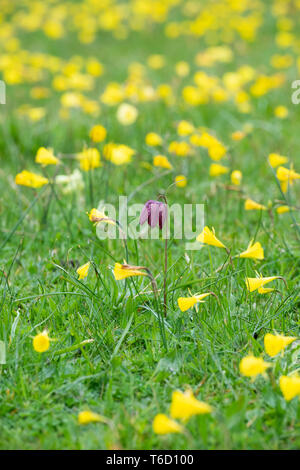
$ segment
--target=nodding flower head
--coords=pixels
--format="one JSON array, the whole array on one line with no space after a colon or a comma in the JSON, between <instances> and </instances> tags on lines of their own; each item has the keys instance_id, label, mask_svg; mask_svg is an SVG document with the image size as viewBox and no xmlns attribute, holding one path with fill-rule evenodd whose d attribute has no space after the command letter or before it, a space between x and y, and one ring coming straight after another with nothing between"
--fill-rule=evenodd
<instances>
[{"instance_id":1,"label":"nodding flower head","mask_svg":"<svg viewBox=\"0 0 300 470\"><path fill-rule=\"evenodd\" d=\"M140 225L143 225L147 221L149 226L152 228L158 224L161 230L167 218L167 205L162 202L154 200L147 201L142 210L140 217Z\"/></svg>"}]
</instances>

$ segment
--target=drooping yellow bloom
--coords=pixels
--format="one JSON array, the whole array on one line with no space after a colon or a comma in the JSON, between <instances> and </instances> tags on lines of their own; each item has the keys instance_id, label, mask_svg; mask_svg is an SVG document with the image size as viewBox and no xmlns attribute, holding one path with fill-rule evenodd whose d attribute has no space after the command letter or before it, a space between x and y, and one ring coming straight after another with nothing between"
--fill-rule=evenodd
<instances>
[{"instance_id":1,"label":"drooping yellow bloom","mask_svg":"<svg viewBox=\"0 0 300 470\"><path fill-rule=\"evenodd\" d=\"M283 351L286 347L294 341L296 340L296 337L293 337L281 335L277 334L275 335L268 333L267 333L264 338L264 344L265 350L268 355L272 357L276 356L279 352Z\"/></svg>"},{"instance_id":2,"label":"drooping yellow bloom","mask_svg":"<svg viewBox=\"0 0 300 470\"><path fill-rule=\"evenodd\" d=\"M79 267L76 272L77 272L78 276L78 280L81 280L87 277L89 269L91 263L89 262L87 262L87 263Z\"/></svg>"},{"instance_id":3,"label":"drooping yellow bloom","mask_svg":"<svg viewBox=\"0 0 300 470\"><path fill-rule=\"evenodd\" d=\"M161 136L156 133L152 132L151 132L147 134L145 140L146 144L150 146L161 146L163 142Z\"/></svg>"},{"instance_id":4,"label":"drooping yellow bloom","mask_svg":"<svg viewBox=\"0 0 300 470\"><path fill-rule=\"evenodd\" d=\"M170 153L172 153L181 157L185 157L191 154L191 147L187 142L183 141L179 142L175 141L172 141L169 145L168 149Z\"/></svg>"},{"instance_id":5,"label":"drooping yellow bloom","mask_svg":"<svg viewBox=\"0 0 300 470\"><path fill-rule=\"evenodd\" d=\"M92 127L92 128L89 135L92 141L96 143L99 143L104 141L106 137L107 133L107 132L106 128L101 125L96 125Z\"/></svg>"},{"instance_id":6,"label":"drooping yellow bloom","mask_svg":"<svg viewBox=\"0 0 300 470\"><path fill-rule=\"evenodd\" d=\"M210 293L205 293L198 295L194 295L190 297L179 297L177 303L178 301L178 305L181 311L184 312L191 308L198 303L203 301L204 298L210 295Z\"/></svg>"},{"instance_id":7,"label":"drooping yellow bloom","mask_svg":"<svg viewBox=\"0 0 300 470\"><path fill-rule=\"evenodd\" d=\"M15 182L17 185L21 185L33 188L39 188L49 183L48 179L40 175L30 172L26 170L21 171L23 172L17 174L15 178Z\"/></svg>"},{"instance_id":8,"label":"drooping yellow bloom","mask_svg":"<svg viewBox=\"0 0 300 470\"><path fill-rule=\"evenodd\" d=\"M92 222L98 223L103 222L113 225L116 225L116 222L112 219L110 219L105 213L103 208L102 212L95 208L94 208L88 213L89 219Z\"/></svg>"},{"instance_id":9,"label":"drooping yellow bloom","mask_svg":"<svg viewBox=\"0 0 300 470\"><path fill-rule=\"evenodd\" d=\"M143 268L139 266L133 266L125 264L115 263L115 266L113 271L115 279L117 280L121 280L125 279L129 277L138 276L147 276L147 274L146 273L141 271Z\"/></svg>"},{"instance_id":10,"label":"drooping yellow bloom","mask_svg":"<svg viewBox=\"0 0 300 470\"><path fill-rule=\"evenodd\" d=\"M119 107L117 111L117 118L120 123L125 126L127 126L133 124L136 120L138 116L138 112L137 108L132 105L127 103L122 103Z\"/></svg>"},{"instance_id":11,"label":"drooping yellow bloom","mask_svg":"<svg viewBox=\"0 0 300 470\"><path fill-rule=\"evenodd\" d=\"M283 164L287 162L288 160L288 158L284 156L274 153L270 153L272 154L269 154L268 160L271 166L274 168L278 167L278 166Z\"/></svg>"},{"instance_id":12,"label":"drooping yellow bloom","mask_svg":"<svg viewBox=\"0 0 300 470\"><path fill-rule=\"evenodd\" d=\"M215 231L213 227L212 226L212 230L209 229L209 227L205 226L202 232L197 236L196 240L201 243L213 246L222 248L226 248L224 244L215 236Z\"/></svg>"},{"instance_id":13,"label":"drooping yellow bloom","mask_svg":"<svg viewBox=\"0 0 300 470\"><path fill-rule=\"evenodd\" d=\"M281 206L276 209L276 211L278 214L282 214L286 213L290 211L290 207L285 205L283 206Z\"/></svg>"},{"instance_id":14,"label":"drooping yellow bloom","mask_svg":"<svg viewBox=\"0 0 300 470\"><path fill-rule=\"evenodd\" d=\"M236 131L231 134L231 136L232 140L236 141L240 141L241 140L246 136L246 132L240 131Z\"/></svg>"},{"instance_id":15,"label":"drooping yellow bloom","mask_svg":"<svg viewBox=\"0 0 300 470\"><path fill-rule=\"evenodd\" d=\"M89 171L90 170L98 167L101 165L100 160L100 152L95 148L87 148L77 155L77 157L80 163L80 168L85 171Z\"/></svg>"},{"instance_id":16,"label":"drooping yellow bloom","mask_svg":"<svg viewBox=\"0 0 300 470\"><path fill-rule=\"evenodd\" d=\"M258 293L261 294L267 294L272 292L276 289L272 288L268 288L260 287L262 288L258 288Z\"/></svg>"},{"instance_id":17,"label":"drooping yellow bloom","mask_svg":"<svg viewBox=\"0 0 300 470\"><path fill-rule=\"evenodd\" d=\"M191 134L195 130L194 126L190 122L183 120L184 121L180 121L177 126L177 131L178 135L182 136L186 136Z\"/></svg>"},{"instance_id":18,"label":"drooping yellow bloom","mask_svg":"<svg viewBox=\"0 0 300 470\"><path fill-rule=\"evenodd\" d=\"M274 111L274 115L278 118L283 119L287 117L289 113L287 107L280 105L281 106L277 106Z\"/></svg>"},{"instance_id":19,"label":"drooping yellow bloom","mask_svg":"<svg viewBox=\"0 0 300 470\"><path fill-rule=\"evenodd\" d=\"M241 360L239 365L240 373L245 376L250 377L255 377L260 374L264 374L267 368L268 368L272 365L269 363L265 362L262 358L253 356L254 355L248 355Z\"/></svg>"},{"instance_id":20,"label":"drooping yellow bloom","mask_svg":"<svg viewBox=\"0 0 300 470\"><path fill-rule=\"evenodd\" d=\"M56 157L54 156L53 151L52 149L47 149L43 147L42 147L38 149L35 159L35 162L41 164L42 166L53 165L60 163L60 160Z\"/></svg>"},{"instance_id":21,"label":"drooping yellow bloom","mask_svg":"<svg viewBox=\"0 0 300 470\"><path fill-rule=\"evenodd\" d=\"M209 175L213 177L228 173L229 169L226 167L220 164L219 164L214 163L210 165L209 171Z\"/></svg>"},{"instance_id":22,"label":"drooping yellow bloom","mask_svg":"<svg viewBox=\"0 0 300 470\"><path fill-rule=\"evenodd\" d=\"M182 426L175 421L169 418L164 414L161 413L156 415L153 421L153 431L157 434L162 434L160 435L171 433L181 433L183 430Z\"/></svg>"},{"instance_id":23,"label":"drooping yellow bloom","mask_svg":"<svg viewBox=\"0 0 300 470\"><path fill-rule=\"evenodd\" d=\"M238 170L234 170L231 174L231 181L234 185L239 186L241 184L242 178L242 172Z\"/></svg>"},{"instance_id":24,"label":"drooping yellow bloom","mask_svg":"<svg viewBox=\"0 0 300 470\"><path fill-rule=\"evenodd\" d=\"M187 178L183 175L177 175L175 178L175 182L177 187L184 188L187 184Z\"/></svg>"},{"instance_id":25,"label":"drooping yellow bloom","mask_svg":"<svg viewBox=\"0 0 300 470\"><path fill-rule=\"evenodd\" d=\"M172 395L172 400L170 410L170 414L172 418L179 419L187 420L194 415L212 413L212 407L208 404L204 402L197 400L194 396L192 390L188 390L184 392L178 391L174 391Z\"/></svg>"},{"instance_id":26,"label":"drooping yellow bloom","mask_svg":"<svg viewBox=\"0 0 300 470\"><path fill-rule=\"evenodd\" d=\"M215 144L211 145L208 149L208 153L211 159L217 161L218 161L225 156L227 150L225 146L222 143L218 142Z\"/></svg>"},{"instance_id":27,"label":"drooping yellow bloom","mask_svg":"<svg viewBox=\"0 0 300 470\"><path fill-rule=\"evenodd\" d=\"M78 417L78 423L82 425L88 424L94 422L107 422L107 419L97 413L88 410L86 411L79 412Z\"/></svg>"},{"instance_id":28,"label":"drooping yellow bloom","mask_svg":"<svg viewBox=\"0 0 300 470\"><path fill-rule=\"evenodd\" d=\"M106 144L103 150L104 157L115 165L117 166L125 164L130 163L132 159L132 157L136 152L135 150L125 145L121 144L115 144L111 142L111 143Z\"/></svg>"},{"instance_id":29,"label":"drooping yellow bloom","mask_svg":"<svg viewBox=\"0 0 300 470\"><path fill-rule=\"evenodd\" d=\"M265 206L258 203L248 198L249 199L246 199L244 207L246 211L253 210L266 210L267 208Z\"/></svg>"},{"instance_id":30,"label":"drooping yellow bloom","mask_svg":"<svg viewBox=\"0 0 300 470\"><path fill-rule=\"evenodd\" d=\"M295 172L292 168L288 169L282 166L280 166L277 170L276 175L278 179L280 182L282 190L285 193L287 191L289 183L291 185L293 184L295 180L300 179L300 174Z\"/></svg>"},{"instance_id":31,"label":"drooping yellow bloom","mask_svg":"<svg viewBox=\"0 0 300 470\"><path fill-rule=\"evenodd\" d=\"M246 280L245 280L247 288L249 292L252 292L263 287L265 285L274 280L279 279L279 276L275 276L271 277L264 277L250 278L246 278Z\"/></svg>"},{"instance_id":32,"label":"drooping yellow bloom","mask_svg":"<svg viewBox=\"0 0 300 470\"><path fill-rule=\"evenodd\" d=\"M45 329L43 332L36 335L33 339L33 347L35 351L40 353L44 352L48 350L50 346L50 340L48 334L48 333Z\"/></svg>"},{"instance_id":33,"label":"drooping yellow bloom","mask_svg":"<svg viewBox=\"0 0 300 470\"><path fill-rule=\"evenodd\" d=\"M163 168L168 169L172 169L172 166L167 157L162 155L158 155L153 158L153 164L154 166Z\"/></svg>"},{"instance_id":34,"label":"drooping yellow bloom","mask_svg":"<svg viewBox=\"0 0 300 470\"><path fill-rule=\"evenodd\" d=\"M290 401L291 400L295 397L299 395L300 397L300 376L297 374L290 376L281 376L279 382L281 391L286 401Z\"/></svg>"},{"instance_id":35,"label":"drooping yellow bloom","mask_svg":"<svg viewBox=\"0 0 300 470\"><path fill-rule=\"evenodd\" d=\"M242 252L239 256L241 258L248 258L262 260L264 259L264 251L259 241L253 244L253 240L251 240L246 251Z\"/></svg>"},{"instance_id":36,"label":"drooping yellow bloom","mask_svg":"<svg viewBox=\"0 0 300 470\"><path fill-rule=\"evenodd\" d=\"M189 74L190 70L190 67L188 63L184 61L180 61L175 64L175 68L176 74L180 77L185 77Z\"/></svg>"}]
</instances>

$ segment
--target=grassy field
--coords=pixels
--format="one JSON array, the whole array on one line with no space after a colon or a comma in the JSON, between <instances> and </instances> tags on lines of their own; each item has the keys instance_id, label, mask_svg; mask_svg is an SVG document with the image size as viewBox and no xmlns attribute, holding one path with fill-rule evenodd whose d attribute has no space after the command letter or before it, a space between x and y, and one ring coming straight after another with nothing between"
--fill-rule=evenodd
<instances>
[{"instance_id":1,"label":"grassy field","mask_svg":"<svg viewBox=\"0 0 300 470\"><path fill-rule=\"evenodd\" d=\"M105 1L1 1L0 24L0 78L6 85L6 104L0 105L0 220L1 232L0 284L0 449L298 449L300 444L299 325L300 246L299 177L300 167L299 106L292 104L292 82L300 77L300 1L167 0ZM186 251L186 240L168 239L167 304L164 318L164 240L128 239L125 251L122 239L99 240L96 227L86 214L94 208L102 209L100 202L118 207L119 196L129 196L130 203L143 204L166 193L169 204L204 204L205 227L213 228L226 249L204 243L200 250ZM160 412L169 417L173 391L191 389L195 397L213 407L210 413L193 415L188 421L173 418L182 425L181 432L158 434L151 424ZM148 267L157 281L158 300L146 275L115 280L114 265L125 261L131 265ZM250 377L240 371L240 361L251 354L268 362L267 372ZM266 354L265 334L293 337L293 342L276 355ZM267 285L271 292L249 292L246 278L279 276ZM213 292L204 302L183 312L178 305L178 298ZM59 163L44 166L34 161L39 148L51 148ZM264 251L263 259L239 258L252 240L260 243ZM136 152L122 165L123 153L113 154L106 145L112 142L130 147ZM36 352L32 340L45 330L51 341L46 352ZM279 380L283 376L295 379L293 398L288 400ZM47 178L39 187L26 177L17 177L24 169ZM78 413L89 410L97 414L98 421L79 425ZM89 135L95 125L103 125L108 135L99 143ZM144 139L152 131L162 138L161 145L151 145ZM167 156L171 169L154 165L156 155ZM87 148L97 148L101 164L91 162ZM88 275L80 280L76 269L90 261ZM279 164L270 164L270 153L287 157ZM264 208L247 210L246 199L262 204ZM173 184L177 175L186 176L186 186ZM124 103L131 104L128 114L121 111ZM70 185L75 169L80 172L77 180ZM241 172L241 181L234 179L233 171Z\"/></svg>"}]
</instances>

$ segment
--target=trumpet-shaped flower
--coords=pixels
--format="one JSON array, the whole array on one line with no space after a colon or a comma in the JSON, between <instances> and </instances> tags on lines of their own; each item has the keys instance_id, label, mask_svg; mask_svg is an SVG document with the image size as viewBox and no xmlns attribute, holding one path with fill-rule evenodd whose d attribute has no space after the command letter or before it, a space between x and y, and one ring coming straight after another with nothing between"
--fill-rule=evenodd
<instances>
[{"instance_id":1,"label":"trumpet-shaped flower","mask_svg":"<svg viewBox=\"0 0 300 470\"><path fill-rule=\"evenodd\" d=\"M295 172L292 168L288 169L282 166L280 166L277 170L276 175L279 181L280 181L281 187L283 192L287 192L288 184L292 185L293 184L295 180L300 179L300 174Z\"/></svg>"},{"instance_id":2,"label":"trumpet-shaped flower","mask_svg":"<svg viewBox=\"0 0 300 470\"><path fill-rule=\"evenodd\" d=\"M183 430L182 426L172 419L169 418L164 414L161 413L156 415L153 421L153 431L157 434L162 434L160 435L171 433L181 433Z\"/></svg>"},{"instance_id":3,"label":"trumpet-shaped flower","mask_svg":"<svg viewBox=\"0 0 300 470\"><path fill-rule=\"evenodd\" d=\"M115 266L113 271L115 279L118 280L122 280L130 277L139 276L147 276L147 273L141 271L146 268L144 268L140 266L133 266L125 264L115 263Z\"/></svg>"},{"instance_id":4,"label":"trumpet-shaped flower","mask_svg":"<svg viewBox=\"0 0 300 470\"><path fill-rule=\"evenodd\" d=\"M186 136L192 134L194 131L194 126L190 122L183 120L184 121L180 121L177 126L177 131L178 135L182 136Z\"/></svg>"},{"instance_id":5,"label":"trumpet-shaped flower","mask_svg":"<svg viewBox=\"0 0 300 470\"><path fill-rule=\"evenodd\" d=\"M170 408L170 414L172 418L179 419L187 420L194 415L212 413L212 407L208 404L204 402L197 400L194 396L192 390L188 390L184 392L178 391L174 391L172 395L172 400Z\"/></svg>"},{"instance_id":6,"label":"trumpet-shaped flower","mask_svg":"<svg viewBox=\"0 0 300 470\"><path fill-rule=\"evenodd\" d=\"M87 212L90 221L93 222L95 222L95 224L102 222L113 225L116 225L116 222L112 219L110 219L105 213L103 208L102 212L95 208L93 208L88 214Z\"/></svg>"},{"instance_id":7,"label":"trumpet-shaped flower","mask_svg":"<svg viewBox=\"0 0 300 470\"><path fill-rule=\"evenodd\" d=\"M153 160L153 164L154 166L163 168L168 169L172 169L172 166L167 157L162 155L156 155Z\"/></svg>"},{"instance_id":8,"label":"trumpet-shaped flower","mask_svg":"<svg viewBox=\"0 0 300 470\"><path fill-rule=\"evenodd\" d=\"M268 368L272 365L269 363L265 362L262 358L253 356L254 355L248 355L241 360L239 365L240 373L245 376L254 378L258 375L260 374L264 374L267 368Z\"/></svg>"},{"instance_id":9,"label":"trumpet-shaped flower","mask_svg":"<svg viewBox=\"0 0 300 470\"><path fill-rule=\"evenodd\" d=\"M210 293L203 293L205 294L195 295L194 295L190 297L179 297L177 303L178 301L178 305L181 311L184 312L191 308L198 303L203 301L204 298L210 295Z\"/></svg>"},{"instance_id":10,"label":"trumpet-shaped flower","mask_svg":"<svg viewBox=\"0 0 300 470\"><path fill-rule=\"evenodd\" d=\"M291 336L277 335L279 334L274 335L269 333L267 333L264 338L264 344L265 350L268 355L272 357L276 356L279 352L283 351L286 347L287 346L296 340L296 337L289 337Z\"/></svg>"},{"instance_id":11,"label":"trumpet-shaped flower","mask_svg":"<svg viewBox=\"0 0 300 470\"><path fill-rule=\"evenodd\" d=\"M187 184L187 178L183 175L177 175L175 178L175 182L177 187L184 188Z\"/></svg>"},{"instance_id":12,"label":"trumpet-shaped flower","mask_svg":"<svg viewBox=\"0 0 300 470\"><path fill-rule=\"evenodd\" d=\"M281 278L278 276L273 276L271 277L266 277L246 278L246 280L245 280L247 288L249 292L252 292L258 289L260 289L265 285L272 281Z\"/></svg>"},{"instance_id":13,"label":"trumpet-shaped flower","mask_svg":"<svg viewBox=\"0 0 300 470\"><path fill-rule=\"evenodd\" d=\"M197 236L196 240L201 243L213 246L222 248L226 248L224 244L215 236L215 231L213 227L212 226L212 230L209 229L209 227L205 226L202 232Z\"/></svg>"},{"instance_id":14,"label":"trumpet-shaped flower","mask_svg":"<svg viewBox=\"0 0 300 470\"><path fill-rule=\"evenodd\" d=\"M82 425L85 425L94 422L107 422L107 419L97 413L87 410L88 411L83 411L78 414L78 423Z\"/></svg>"},{"instance_id":15,"label":"trumpet-shaped flower","mask_svg":"<svg viewBox=\"0 0 300 470\"><path fill-rule=\"evenodd\" d=\"M275 153L271 153L268 158L270 165L274 168L278 167L278 166L283 164L287 162L288 160L288 158Z\"/></svg>"},{"instance_id":16,"label":"trumpet-shaped flower","mask_svg":"<svg viewBox=\"0 0 300 470\"><path fill-rule=\"evenodd\" d=\"M278 214L282 214L286 213L290 211L290 207L285 205L281 206L276 209L276 211Z\"/></svg>"},{"instance_id":17,"label":"trumpet-shaped flower","mask_svg":"<svg viewBox=\"0 0 300 470\"><path fill-rule=\"evenodd\" d=\"M105 158L110 161L115 165L117 166L125 164L130 163L132 159L132 156L136 153L135 150L125 145L121 144L108 143L104 148L103 153Z\"/></svg>"},{"instance_id":18,"label":"trumpet-shaped flower","mask_svg":"<svg viewBox=\"0 0 300 470\"><path fill-rule=\"evenodd\" d=\"M253 239L248 246L247 250L243 252L238 256L241 258L248 258L262 260L264 259L264 251L259 241L253 244Z\"/></svg>"},{"instance_id":19,"label":"trumpet-shaped flower","mask_svg":"<svg viewBox=\"0 0 300 470\"><path fill-rule=\"evenodd\" d=\"M35 159L35 162L41 164L42 166L53 165L60 163L60 160L56 157L54 156L53 151L52 149L47 149L43 147L42 147L38 149Z\"/></svg>"},{"instance_id":20,"label":"trumpet-shaped flower","mask_svg":"<svg viewBox=\"0 0 300 470\"><path fill-rule=\"evenodd\" d=\"M213 177L228 173L229 169L226 167L220 164L219 164L214 163L210 165L209 171L209 175Z\"/></svg>"},{"instance_id":21,"label":"trumpet-shaped flower","mask_svg":"<svg viewBox=\"0 0 300 470\"><path fill-rule=\"evenodd\" d=\"M28 171L27 170L23 170L22 172L17 174L15 178L15 182L17 185L21 185L33 188L39 188L49 183L48 179L44 177Z\"/></svg>"},{"instance_id":22,"label":"trumpet-shaped flower","mask_svg":"<svg viewBox=\"0 0 300 470\"><path fill-rule=\"evenodd\" d=\"M35 351L40 353L44 352L48 350L50 346L50 339L46 330L43 331L43 332L36 335L33 339L33 347Z\"/></svg>"},{"instance_id":23,"label":"trumpet-shaped flower","mask_svg":"<svg viewBox=\"0 0 300 470\"><path fill-rule=\"evenodd\" d=\"M92 127L92 128L89 135L92 141L96 143L99 143L104 141L106 137L107 133L107 131L105 127L101 125L96 125Z\"/></svg>"},{"instance_id":24,"label":"trumpet-shaped flower","mask_svg":"<svg viewBox=\"0 0 300 470\"><path fill-rule=\"evenodd\" d=\"M242 172L238 170L234 170L231 174L231 181L234 185L239 186L241 184L242 178Z\"/></svg>"},{"instance_id":25,"label":"trumpet-shaped flower","mask_svg":"<svg viewBox=\"0 0 300 470\"><path fill-rule=\"evenodd\" d=\"M146 144L150 146L161 146L163 142L161 136L156 133L152 132L151 132L147 134L145 140Z\"/></svg>"},{"instance_id":26,"label":"trumpet-shaped flower","mask_svg":"<svg viewBox=\"0 0 300 470\"><path fill-rule=\"evenodd\" d=\"M266 208L265 206L258 203L248 198L249 199L246 199L244 207L246 208L244 209L248 211L251 210L266 210Z\"/></svg>"},{"instance_id":27,"label":"trumpet-shaped flower","mask_svg":"<svg viewBox=\"0 0 300 470\"><path fill-rule=\"evenodd\" d=\"M100 160L100 152L95 148L87 148L77 155L77 159L79 160L80 164L80 168L85 171L89 171L90 170L98 167L101 165Z\"/></svg>"},{"instance_id":28,"label":"trumpet-shaped flower","mask_svg":"<svg viewBox=\"0 0 300 470\"><path fill-rule=\"evenodd\" d=\"M91 263L89 262L87 262L87 263L79 267L76 272L77 272L78 276L78 280L81 280L87 277L89 269Z\"/></svg>"},{"instance_id":29,"label":"trumpet-shaped flower","mask_svg":"<svg viewBox=\"0 0 300 470\"><path fill-rule=\"evenodd\" d=\"M295 397L300 395L300 376L297 374L290 376L281 376L279 382L280 388L283 395L286 401L290 401L291 400Z\"/></svg>"}]
</instances>

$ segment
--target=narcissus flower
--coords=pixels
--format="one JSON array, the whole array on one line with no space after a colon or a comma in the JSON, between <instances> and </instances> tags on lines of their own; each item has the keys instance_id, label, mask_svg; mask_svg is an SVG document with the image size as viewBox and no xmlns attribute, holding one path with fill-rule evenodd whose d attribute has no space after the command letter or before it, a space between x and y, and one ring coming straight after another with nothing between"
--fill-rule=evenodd
<instances>
[{"instance_id":1,"label":"narcissus flower","mask_svg":"<svg viewBox=\"0 0 300 470\"><path fill-rule=\"evenodd\" d=\"M264 259L264 251L259 241L253 244L253 239L249 244L247 250L243 252L238 256L241 258L248 258L262 260Z\"/></svg>"},{"instance_id":2,"label":"narcissus flower","mask_svg":"<svg viewBox=\"0 0 300 470\"><path fill-rule=\"evenodd\" d=\"M277 106L274 111L274 115L278 118L283 119L287 117L289 113L288 109L284 106L280 105L281 106Z\"/></svg>"},{"instance_id":3,"label":"narcissus flower","mask_svg":"<svg viewBox=\"0 0 300 470\"><path fill-rule=\"evenodd\" d=\"M42 166L53 165L60 163L60 160L56 157L54 156L53 151L52 149L47 149L43 147L42 147L38 149L35 159L35 162L41 164Z\"/></svg>"},{"instance_id":4,"label":"narcissus flower","mask_svg":"<svg viewBox=\"0 0 300 470\"><path fill-rule=\"evenodd\" d=\"M177 126L177 131L178 135L182 136L186 136L191 134L193 133L195 129L193 125L189 122L184 120L182 121L180 121Z\"/></svg>"},{"instance_id":5,"label":"narcissus flower","mask_svg":"<svg viewBox=\"0 0 300 470\"><path fill-rule=\"evenodd\" d=\"M105 158L110 161L115 165L117 166L130 163L132 159L132 157L136 152L136 151L128 146L122 144L118 144L110 143L104 146L103 153Z\"/></svg>"},{"instance_id":6,"label":"narcissus flower","mask_svg":"<svg viewBox=\"0 0 300 470\"><path fill-rule=\"evenodd\" d=\"M82 425L88 424L94 422L107 422L107 419L104 417L94 412L87 410L88 411L83 411L78 414L78 423Z\"/></svg>"},{"instance_id":7,"label":"narcissus flower","mask_svg":"<svg viewBox=\"0 0 300 470\"><path fill-rule=\"evenodd\" d=\"M141 226L147 221L149 226L152 228L158 224L160 229L162 229L167 217L167 205L162 202L154 200L148 200L144 206L141 213L139 222Z\"/></svg>"},{"instance_id":8,"label":"narcissus flower","mask_svg":"<svg viewBox=\"0 0 300 470\"><path fill-rule=\"evenodd\" d=\"M225 245L215 236L215 231L213 227L212 226L212 230L209 229L209 227L205 226L202 232L197 236L196 240L201 243L217 247L224 248L226 249Z\"/></svg>"},{"instance_id":9,"label":"narcissus flower","mask_svg":"<svg viewBox=\"0 0 300 470\"><path fill-rule=\"evenodd\" d=\"M153 431L157 434L162 434L160 435L171 433L181 433L183 430L182 426L175 421L169 418L164 414L161 414L161 413L156 415L153 421Z\"/></svg>"},{"instance_id":10,"label":"narcissus flower","mask_svg":"<svg viewBox=\"0 0 300 470\"><path fill-rule=\"evenodd\" d=\"M184 188L187 184L187 178L183 175L177 175L175 178L175 182L177 187Z\"/></svg>"},{"instance_id":11,"label":"narcissus flower","mask_svg":"<svg viewBox=\"0 0 300 470\"><path fill-rule=\"evenodd\" d=\"M288 184L292 185L293 184L295 180L300 179L300 174L296 173L292 168L288 169L282 166L280 166L277 170L276 175L281 184L282 191L286 193L288 186Z\"/></svg>"},{"instance_id":12,"label":"narcissus flower","mask_svg":"<svg viewBox=\"0 0 300 470\"><path fill-rule=\"evenodd\" d=\"M26 170L21 171L23 172L17 174L15 178L15 182L17 185L21 185L33 188L39 188L49 183L48 179L40 175L30 172Z\"/></svg>"},{"instance_id":13,"label":"narcissus flower","mask_svg":"<svg viewBox=\"0 0 300 470\"><path fill-rule=\"evenodd\" d=\"M168 169L172 169L172 166L167 157L162 155L158 155L153 158L153 164L154 166L163 168Z\"/></svg>"},{"instance_id":14,"label":"narcissus flower","mask_svg":"<svg viewBox=\"0 0 300 470\"><path fill-rule=\"evenodd\" d=\"M191 308L198 303L203 301L204 298L210 295L210 293L204 293L202 294L198 294L188 297L179 297L177 303L178 301L178 305L181 311L184 312Z\"/></svg>"},{"instance_id":15,"label":"narcissus flower","mask_svg":"<svg viewBox=\"0 0 300 470\"><path fill-rule=\"evenodd\" d=\"M89 262L87 262L87 263L79 267L76 272L77 272L78 276L78 280L81 280L87 277L89 269L91 263Z\"/></svg>"},{"instance_id":16,"label":"narcissus flower","mask_svg":"<svg viewBox=\"0 0 300 470\"><path fill-rule=\"evenodd\" d=\"M144 272L141 271L145 269L146 268L139 266L133 266L126 264L115 263L115 266L113 272L114 276L116 280L122 280L130 277L139 276L147 276L148 274Z\"/></svg>"},{"instance_id":17,"label":"narcissus flower","mask_svg":"<svg viewBox=\"0 0 300 470\"><path fill-rule=\"evenodd\" d=\"M241 140L246 136L246 132L240 131L236 131L231 134L231 136L232 140L236 141L240 141Z\"/></svg>"},{"instance_id":18,"label":"narcissus flower","mask_svg":"<svg viewBox=\"0 0 300 470\"><path fill-rule=\"evenodd\" d=\"M253 210L266 210L267 208L265 206L258 203L248 198L249 199L246 199L244 207L246 211Z\"/></svg>"},{"instance_id":19,"label":"narcissus flower","mask_svg":"<svg viewBox=\"0 0 300 470\"><path fill-rule=\"evenodd\" d=\"M247 288L249 292L252 292L263 287L265 285L272 281L281 278L278 276L274 276L270 277L264 277L250 278L246 278L246 280L245 280Z\"/></svg>"},{"instance_id":20,"label":"narcissus flower","mask_svg":"<svg viewBox=\"0 0 300 470\"><path fill-rule=\"evenodd\" d=\"M93 142L98 143L102 142L105 140L107 133L107 132L106 128L101 125L97 125L93 126L89 134L90 137Z\"/></svg>"},{"instance_id":21,"label":"narcissus flower","mask_svg":"<svg viewBox=\"0 0 300 470\"><path fill-rule=\"evenodd\" d=\"M33 347L35 351L40 353L44 352L48 350L50 346L50 339L46 330L43 331L43 332L36 335L33 339Z\"/></svg>"},{"instance_id":22,"label":"narcissus flower","mask_svg":"<svg viewBox=\"0 0 300 470\"><path fill-rule=\"evenodd\" d=\"M175 64L175 68L176 74L180 77L185 77L189 74L190 70L190 67L188 63L184 61L180 61Z\"/></svg>"},{"instance_id":23,"label":"narcissus flower","mask_svg":"<svg viewBox=\"0 0 300 470\"><path fill-rule=\"evenodd\" d=\"M283 395L286 401L290 401L291 400L295 397L299 395L300 397L300 376L297 374L290 376L281 376L279 382L280 388Z\"/></svg>"},{"instance_id":24,"label":"narcissus flower","mask_svg":"<svg viewBox=\"0 0 300 470\"><path fill-rule=\"evenodd\" d=\"M127 103L123 103L118 107L117 114L117 118L120 123L125 126L133 124L136 120L138 116L138 112L137 108L132 105Z\"/></svg>"},{"instance_id":25,"label":"narcissus flower","mask_svg":"<svg viewBox=\"0 0 300 470\"><path fill-rule=\"evenodd\" d=\"M265 350L268 355L272 357L276 356L279 352L283 351L286 347L287 346L296 340L296 337L293 337L281 335L277 334L275 335L268 333L267 333L264 338L264 344Z\"/></svg>"},{"instance_id":26,"label":"narcissus flower","mask_svg":"<svg viewBox=\"0 0 300 470\"><path fill-rule=\"evenodd\" d=\"M107 223L112 225L116 225L116 222L112 219L111 219L105 214L104 209L100 211L98 209L94 208L88 213L89 219L91 222L95 222L95 224L101 223L102 222Z\"/></svg>"},{"instance_id":27,"label":"narcissus flower","mask_svg":"<svg viewBox=\"0 0 300 470\"><path fill-rule=\"evenodd\" d=\"M163 142L161 136L156 133L152 132L151 132L147 134L145 140L146 144L150 146L161 146Z\"/></svg>"},{"instance_id":28,"label":"narcissus flower","mask_svg":"<svg viewBox=\"0 0 300 470\"><path fill-rule=\"evenodd\" d=\"M264 374L267 369L271 366L271 364L264 361L262 358L253 356L254 355L248 355L241 360L239 365L240 373L245 376L254 378L258 375L260 374Z\"/></svg>"},{"instance_id":29,"label":"narcissus flower","mask_svg":"<svg viewBox=\"0 0 300 470\"><path fill-rule=\"evenodd\" d=\"M192 390L188 390L184 392L178 391L174 391L172 395L172 400L170 408L170 414L172 418L187 420L194 415L212 413L212 407L208 404L204 402L197 400L194 396Z\"/></svg>"},{"instance_id":30,"label":"narcissus flower","mask_svg":"<svg viewBox=\"0 0 300 470\"><path fill-rule=\"evenodd\" d=\"M274 168L278 167L280 165L285 164L288 160L288 158L284 156L274 153L270 153L272 154L269 154L268 160L271 166Z\"/></svg>"},{"instance_id":31,"label":"narcissus flower","mask_svg":"<svg viewBox=\"0 0 300 470\"><path fill-rule=\"evenodd\" d=\"M77 159L79 160L80 164L80 168L85 171L89 171L90 170L98 167L101 165L100 160L100 152L95 148L87 148L77 155Z\"/></svg>"},{"instance_id":32,"label":"narcissus flower","mask_svg":"<svg viewBox=\"0 0 300 470\"><path fill-rule=\"evenodd\" d=\"M241 184L242 178L242 172L238 170L234 170L231 174L231 181L234 185L239 186Z\"/></svg>"},{"instance_id":33,"label":"narcissus flower","mask_svg":"<svg viewBox=\"0 0 300 470\"><path fill-rule=\"evenodd\" d=\"M290 207L285 205L283 206L281 206L276 209L276 211L278 214L282 214L286 213L290 211Z\"/></svg>"},{"instance_id":34,"label":"narcissus flower","mask_svg":"<svg viewBox=\"0 0 300 470\"><path fill-rule=\"evenodd\" d=\"M229 169L228 168L224 166L219 164L214 163L210 165L209 171L209 175L213 177L228 173Z\"/></svg>"}]
</instances>

